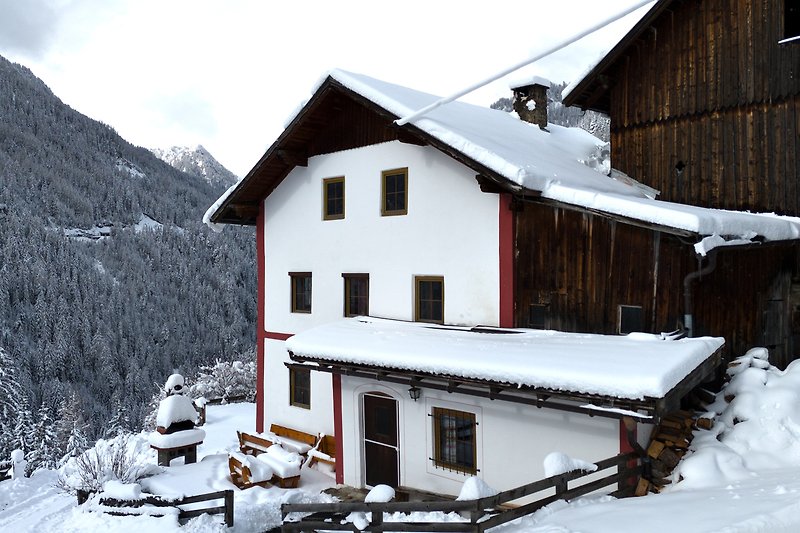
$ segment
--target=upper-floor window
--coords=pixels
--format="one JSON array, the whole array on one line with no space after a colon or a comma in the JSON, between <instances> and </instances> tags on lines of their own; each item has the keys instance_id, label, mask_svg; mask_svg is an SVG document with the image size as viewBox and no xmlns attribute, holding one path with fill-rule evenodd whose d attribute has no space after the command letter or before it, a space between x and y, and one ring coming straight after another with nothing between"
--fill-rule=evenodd
<instances>
[{"instance_id":1,"label":"upper-floor window","mask_svg":"<svg viewBox=\"0 0 800 533\"><path fill-rule=\"evenodd\" d=\"M784 28L783 41L781 42L800 40L800 2L797 0L784 0Z\"/></svg>"},{"instance_id":2,"label":"upper-floor window","mask_svg":"<svg viewBox=\"0 0 800 533\"><path fill-rule=\"evenodd\" d=\"M323 180L323 220L343 219L345 215L345 179L342 175L341 177L328 178Z\"/></svg>"},{"instance_id":3,"label":"upper-floor window","mask_svg":"<svg viewBox=\"0 0 800 533\"><path fill-rule=\"evenodd\" d=\"M398 169L387 170L382 172L382 197L381 214L384 216L399 215L403 215L407 214L408 202L408 168L400 168Z\"/></svg>"},{"instance_id":4,"label":"upper-floor window","mask_svg":"<svg viewBox=\"0 0 800 533\"><path fill-rule=\"evenodd\" d=\"M369 274L347 274L342 274L344 281L344 316L348 317L357 316L365 316L369 314Z\"/></svg>"},{"instance_id":5,"label":"upper-floor window","mask_svg":"<svg viewBox=\"0 0 800 533\"><path fill-rule=\"evenodd\" d=\"M415 320L423 322L444 323L444 279L440 276L415 276Z\"/></svg>"},{"instance_id":6,"label":"upper-floor window","mask_svg":"<svg viewBox=\"0 0 800 533\"><path fill-rule=\"evenodd\" d=\"M291 311L295 313L311 313L312 293L312 274L309 272L290 272L291 284Z\"/></svg>"},{"instance_id":7,"label":"upper-floor window","mask_svg":"<svg viewBox=\"0 0 800 533\"><path fill-rule=\"evenodd\" d=\"M476 457L476 430L477 424L475 414L456 410L434 407L432 412L434 443L433 458L434 464L438 467L473 475L478 472Z\"/></svg>"}]
</instances>

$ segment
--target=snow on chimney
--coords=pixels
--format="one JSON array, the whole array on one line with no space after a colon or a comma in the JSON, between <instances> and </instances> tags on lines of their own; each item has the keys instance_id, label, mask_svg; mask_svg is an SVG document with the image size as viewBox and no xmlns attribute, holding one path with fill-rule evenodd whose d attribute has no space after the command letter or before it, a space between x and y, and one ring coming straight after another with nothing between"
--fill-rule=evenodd
<instances>
[{"instance_id":1,"label":"snow on chimney","mask_svg":"<svg viewBox=\"0 0 800 533\"><path fill-rule=\"evenodd\" d=\"M537 75L511 84L510 87L513 92L513 109L521 119L527 122L538 125L542 130L546 130L547 123L548 119L547 114L547 91L550 86L550 81Z\"/></svg>"}]
</instances>

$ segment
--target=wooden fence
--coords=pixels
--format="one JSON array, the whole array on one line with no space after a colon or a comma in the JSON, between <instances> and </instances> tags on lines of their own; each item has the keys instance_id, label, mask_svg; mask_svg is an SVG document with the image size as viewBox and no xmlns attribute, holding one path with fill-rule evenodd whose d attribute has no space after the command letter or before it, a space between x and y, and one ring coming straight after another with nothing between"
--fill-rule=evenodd
<instances>
[{"instance_id":1,"label":"wooden fence","mask_svg":"<svg viewBox=\"0 0 800 533\"><path fill-rule=\"evenodd\" d=\"M352 512L370 513L369 525L361 531L379 532L388 531L402 531L459 532L482 533L489 529L530 514L551 503L561 499L569 500L612 485L617 485L617 490L611 493L618 496L629 496L633 494L640 471L639 456L633 453L608 458L596 463L598 469L594 472L573 471L554 476L498 493L494 496L465 501L437 501L415 502L300 504L283 504L281 508L283 520L282 533L323 530L360 531L354 524L344 520ZM436 512L446 513L457 512L465 519L460 522L437 522L385 521L384 513ZM553 489L555 493L515 507L505 507L511 502ZM589 480L590 476L614 469L614 472L600 478ZM302 513L306 516L299 517L294 513ZM578 485L570 487L571 481Z\"/></svg>"},{"instance_id":2,"label":"wooden fence","mask_svg":"<svg viewBox=\"0 0 800 533\"><path fill-rule=\"evenodd\" d=\"M103 512L113 515L128 515L141 514L134 511L125 511L125 509L138 509L145 505L150 505L156 507L173 507L178 509L178 520L186 520L204 514L224 514L224 520L227 527L232 527L234 523L234 507L233 490L224 490L216 492L184 497L177 499L168 499L155 496L150 496L135 500L121 500L113 498L101 497L97 503L103 508ZM223 499L223 505L214 507L203 507L186 510L181 508L181 506ZM89 499L89 493L78 490L78 504L83 504Z\"/></svg>"},{"instance_id":3,"label":"wooden fence","mask_svg":"<svg viewBox=\"0 0 800 533\"><path fill-rule=\"evenodd\" d=\"M14 465L9 461L0 461L0 481L7 480L11 478L11 471Z\"/></svg>"}]
</instances>

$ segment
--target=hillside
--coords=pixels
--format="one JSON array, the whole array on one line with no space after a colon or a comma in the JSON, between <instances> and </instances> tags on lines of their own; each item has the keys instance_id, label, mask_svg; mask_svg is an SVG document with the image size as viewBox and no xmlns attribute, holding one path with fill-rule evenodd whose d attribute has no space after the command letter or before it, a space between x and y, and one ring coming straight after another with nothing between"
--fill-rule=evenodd
<instances>
[{"instance_id":1,"label":"hillside","mask_svg":"<svg viewBox=\"0 0 800 533\"><path fill-rule=\"evenodd\" d=\"M209 231L200 221L203 213L225 188L172 168L145 149L131 145L109 127L86 117L64 104L26 68L0 58L0 258L0 346L8 363L0 374L0 403L12 406L0 414L0 457L6 456L11 442L23 439L29 448L42 438L30 434L31 419L62 418L69 404L77 405L76 424L86 423L89 437L100 437L101 429L114 414L133 430L140 426L147 403L168 374L176 370L191 372L200 364L252 352L255 308L254 234L250 228L232 228L222 236ZM52 458L63 445L64 434L52 436ZM8 398L8 382L14 382L25 394Z\"/></svg>"}]
</instances>

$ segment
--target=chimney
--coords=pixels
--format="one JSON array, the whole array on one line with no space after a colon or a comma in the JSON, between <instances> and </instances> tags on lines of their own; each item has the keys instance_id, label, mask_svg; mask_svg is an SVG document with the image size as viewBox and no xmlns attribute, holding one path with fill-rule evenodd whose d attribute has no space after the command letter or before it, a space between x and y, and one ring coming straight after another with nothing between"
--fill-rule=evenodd
<instances>
[{"instance_id":1,"label":"chimney","mask_svg":"<svg viewBox=\"0 0 800 533\"><path fill-rule=\"evenodd\" d=\"M546 131L547 121L547 91L550 86L549 80L538 76L530 78L511 84L511 88L513 92L513 109L521 119L527 122L538 125L541 129Z\"/></svg>"}]
</instances>

